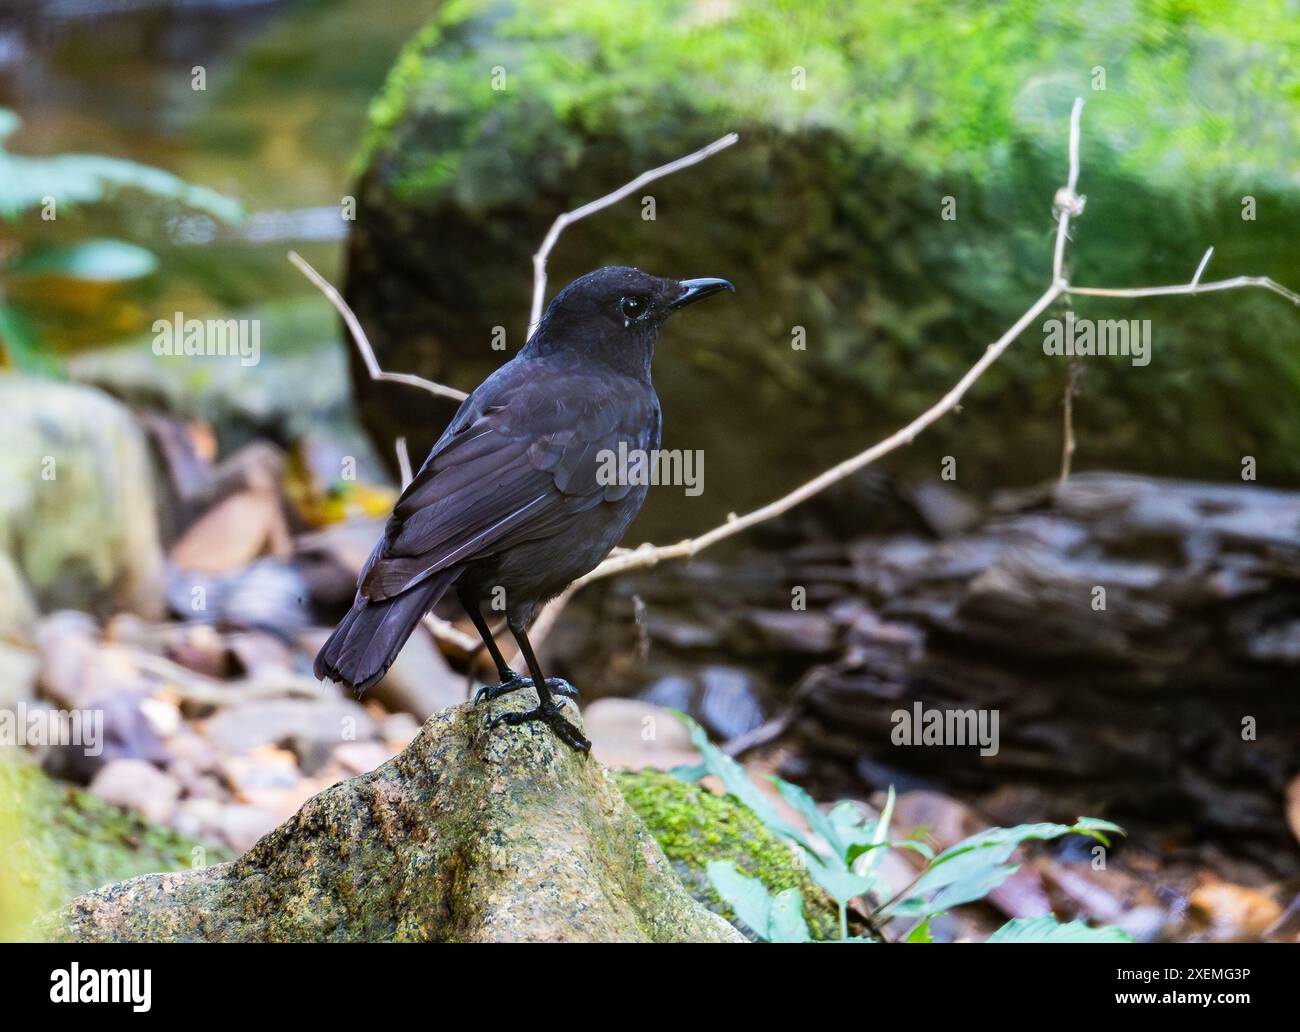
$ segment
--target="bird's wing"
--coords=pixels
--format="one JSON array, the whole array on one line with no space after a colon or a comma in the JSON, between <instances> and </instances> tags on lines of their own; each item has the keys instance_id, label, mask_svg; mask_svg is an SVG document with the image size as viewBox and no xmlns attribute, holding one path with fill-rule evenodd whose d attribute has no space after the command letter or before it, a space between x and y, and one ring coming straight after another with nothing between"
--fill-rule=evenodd
<instances>
[{"instance_id":1,"label":"bird's wing","mask_svg":"<svg viewBox=\"0 0 1300 1032\"><path fill-rule=\"evenodd\" d=\"M438 571L559 532L575 514L626 496L630 486L598 482L602 453L617 453L621 442L631 449L652 447L649 438L657 421L653 393L642 384L619 377L597 379L591 374L558 374L548 369L545 375L511 378L508 389L489 390L467 402L397 503L360 583L360 595L373 601L394 597Z\"/></svg>"}]
</instances>

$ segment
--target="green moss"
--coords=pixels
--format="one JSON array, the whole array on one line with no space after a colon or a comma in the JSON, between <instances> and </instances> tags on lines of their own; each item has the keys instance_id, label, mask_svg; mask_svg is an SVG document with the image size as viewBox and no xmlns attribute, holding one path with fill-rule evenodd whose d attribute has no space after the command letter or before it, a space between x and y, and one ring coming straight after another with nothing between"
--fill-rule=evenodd
<instances>
[{"instance_id":1,"label":"green moss","mask_svg":"<svg viewBox=\"0 0 1300 1032\"><path fill-rule=\"evenodd\" d=\"M76 787L50 779L34 766L0 761L0 939L24 938L30 920L67 902L76 895L105 884L144 873L174 871L228 859L228 854L219 848L202 845L166 828L151 826L132 813L106 803Z\"/></svg>"},{"instance_id":2,"label":"green moss","mask_svg":"<svg viewBox=\"0 0 1300 1032\"><path fill-rule=\"evenodd\" d=\"M1291 141L1300 130L1295 67L1288 54L1300 41L1300 23L1283 4L1239 5L1211 0L1191 6L1146 0L1112 8L1104 17L1070 3L929 0L893 5L843 3L836 0L755 0L710 12L691 2L579 0L460 0L447 4L404 51L373 107L363 164L382 152L395 166L392 187L404 199L472 185L477 169L470 156L485 149L502 155L496 179L528 178L531 159L556 153L557 132L519 134L525 126L559 126L575 145L631 120L651 146L673 110L691 113L675 130L722 117L736 125L760 124L788 132L828 129L907 155L920 168L982 175L1006 164L1009 140L1026 139L1058 151L1063 113L1076 94L1090 97L1089 132L1122 155L1122 166L1176 185L1191 171L1259 188L1284 185ZM1244 79L1252 103L1237 103ZM493 85L493 69L503 69L506 83ZM804 88L795 88L795 68L803 69ZM1098 90L1097 67L1105 70L1105 88ZM545 149L529 154L529 137Z\"/></svg>"},{"instance_id":3,"label":"green moss","mask_svg":"<svg viewBox=\"0 0 1300 1032\"><path fill-rule=\"evenodd\" d=\"M834 904L799 866L793 850L763 825L753 813L730 797L719 796L658 770L615 773L621 792L661 846L680 877L695 898L734 924L737 918L714 891L705 871L710 860L731 860L746 875L757 878L773 893L789 888L801 890L810 927L817 938L838 938L838 919Z\"/></svg>"}]
</instances>

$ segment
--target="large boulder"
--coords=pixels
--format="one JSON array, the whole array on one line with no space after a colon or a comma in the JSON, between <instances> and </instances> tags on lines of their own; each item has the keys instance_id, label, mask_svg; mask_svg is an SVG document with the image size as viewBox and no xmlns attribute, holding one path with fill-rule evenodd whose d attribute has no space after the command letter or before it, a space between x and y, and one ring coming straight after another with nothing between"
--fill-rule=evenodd
<instances>
[{"instance_id":1,"label":"large boulder","mask_svg":"<svg viewBox=\"0 0 1300 1032\"><path fill-rule=\"evenodd\" d=\"M63 608L85 609L103 617L124 608L154 618L162 612L164 563L161 549L153 467L145 438L127 408L98 390L82 386L0 374L0 410L5 414L5 440L0 452L0 550L9 560L0 562L0 583L12 583L14 570L30 588L36 606L45 611ZM17 623L15 601L0 604L0 620Z\"/></svg>"},{"instance_id":2,"label":"large boulder","mask_svg":"<svg viewBox=\"0 0 1300 1032\"><path fill-rule=\"evenodd\" d=\"M434 715L407 749L371 773L339 783L310 800L291 818L236 861L177 873L148 875L98 889L74 900L52 920L54 937L77 941L742 941L739 933L688 895L659 847L621 795L613 778L598 762L568 749L540 724L488 729L491 715L536 704L527 689L490 705L463 704Z\"/></svg>"},{"instance_id":3,"label":"large boulder","mask_svg":"<svg viewBox=\"0 0 1300 1032\"><path fill-rule=\"evenodd\" d=\"M766 499L900 426L938 399L1047 285L1051 272L1052 198L1064 179L1069 112L1074 96L1085 96L1082 190L1090 201L1074 228L1070 272L1079 282L1128 285L1187 282L1208 243L1219 249L1207 277L1264 273L1296 286L1290 241L1300 231L1284 131L1259 135L1258 125L1296 126L1283 89L1243 92L1244 74L1286 82L1285 24L1125 12L1130 28L1097 28L1070 3L985 10L961 32L916 4L882 15L876 5L632 4L613 18L598 0L484 0L447 6L401 55L373 108L348 258L347 293L384 367L471 388L523 343L533 254L555 217L733 129L741 143L567 229L550 261L550 292L600 264L633 264L663 275L730 277L739 293L674 321L655 359L668 447L707 452L707 491L686 501L676 488L652 492L634 539L678 537ZM1135 367L1127 357L1084 359L1083 392L1075 407L1079 469L1091 464L1215 479L1239 478L1243 454L1257 457L1262 483L1282 484L1300 475L1300 430L1288 419L1299 379L1300 317L1280 297L1251 291L1143 302L1075 299L1080 318L1152 320L1151 364ZM967 399L962 416L944 420L891 462L896 469L933 475L941 456L955 456L966 489L1037 482L1059 466L1062 398L1071 359L1047 354L1037 324ZM365 422L390 458L394 436L405 435L417 463L454 407L407 386L372 382L354 357L354 383ZM1254 198L1258 220L1243 220L1243 194ZM493 350L494 327L505 327L507 349Z\"/></svg>"}]
</instances>

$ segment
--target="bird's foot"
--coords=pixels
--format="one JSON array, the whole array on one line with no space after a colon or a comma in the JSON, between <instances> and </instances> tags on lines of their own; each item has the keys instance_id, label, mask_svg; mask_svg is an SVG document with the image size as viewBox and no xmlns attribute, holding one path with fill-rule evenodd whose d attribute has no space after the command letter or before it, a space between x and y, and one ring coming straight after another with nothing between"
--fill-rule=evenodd
<instances>
[{"instance_id":1,"label":"bird's foot","mask_svg":"<svg viewBox=\"0 0 1300 1032\"><path fill-rule=\"evenodd\" d=\"M540 721L546 723L557 736L574 750L584 753L590 752L591 744L574 725L563 718L563 706L548 701L532 710L522 712L511 711L500 714L490 721L489 728L494 728L501 724L516 726L527 722ZM548 679L548 687L552 679Z\"/></svg>"},{"instance_id":2,"label":"bird's foot","mask_svg":"<svg viewBox=\"0 0 1300 1032\"><path fill-rule=\"evenodd\" d=\"M497 685L485 685L479 688L474 698L475 705L484 700L490 702L520 688L533 685L532 679L510 671L510 676ZM552 693L575 698L578 694L577 688L563 678L547 678L544 683Z\"/></svg>"},{"instance_id":3,"label":"bird's foot","mask_svg":"<svg viewBox=\"0 0 1300 1032\"><path fill-rule=\"evenodd\" d=\"M491 701L518 689L532 684L531 678L525 677L513 671L504 671L509 675L496 685L484 685L479 688L474 698L475 705L484 700Z\"/></svg>"}]
</instances>

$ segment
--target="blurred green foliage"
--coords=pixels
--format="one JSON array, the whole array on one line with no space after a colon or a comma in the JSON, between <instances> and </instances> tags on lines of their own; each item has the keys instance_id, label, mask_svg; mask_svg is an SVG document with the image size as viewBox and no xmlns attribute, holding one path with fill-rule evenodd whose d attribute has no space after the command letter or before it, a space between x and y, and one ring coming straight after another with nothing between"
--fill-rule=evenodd
<instances>
[{"instance_id":1,"label":"blurred green foliage","mask_svg":"<svg viewBox=\"0 0 1300 1032\"><path fill-rule=\"evenodd\" d=\"M34 934L32 922L75 896L108 883L147 873L178 870L229 859L225 850L196 843L167 828L151 826L133 814L99 800L82 789L46 777L37 767L24 763L0 762L0 941L31 939Z\"/></svg>"},{"instance_id":2,"label":"blurred green foliage","mask_svg":"<svg viewBox=\"0 0 1300 1032\"><path fill-rule=\"evenodd\" d=\"M240 204L210 189L190 184L167 172L122 159L93 155L26 156L9 153L3 144L21 124L18 116L0 107L0 221L12 223L38 212L47 223L75 207L115 200L120 191L133 191L234 222L244 217ZM40 243L25 249L13 240L0 249L0 344L10 363L24 372L50 374L59 366L43 339L34 318L21 302L8 296L14 281L60 279L96 283L111 283L148 276L158 268L155 256L143 247L116 239L91 239L69 244Z\"/></svg>"},{"instance_id":3,"label":"blurred green foliage","mask_svg":"<svg viewBox=\"0 0 1300 1032\"><path fill-rule=\"evenodd\" d=\"M561 5L542 0L453 0L406 48L371 112L372 125L363 161L380 148L404 165L398 179L411 194L453 181L468 190L479 163L454 141L476 139L482 130L507 137L516 156L527 156L530 138L553 146L535 119L568 125L578 140L618 130L624 118L647 138L671 128L644 118L676 93L693 110L795 131L828 128L906 157L918 166L988 179L1005 171L1018 140L1061 151L1061 112L1079 94L1101 102L1088 116L1088 139L1118 157L1117 167L1156 185L1293 187L1295 140L1300 137L1300 17L1286 0L1241 4L1223 0L1119 0L1081 5L1064 0L857 2L849 0L761 0L713 5L655 0L571 0ZM389 150L389 133L402 127L407 107L446 114L456 131L420 142L406 137ZM529 117L503 112L483 60L499 64ZM795 66L804 70L806 89L791 88Z\"/></svg>"}]
</instances>

